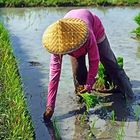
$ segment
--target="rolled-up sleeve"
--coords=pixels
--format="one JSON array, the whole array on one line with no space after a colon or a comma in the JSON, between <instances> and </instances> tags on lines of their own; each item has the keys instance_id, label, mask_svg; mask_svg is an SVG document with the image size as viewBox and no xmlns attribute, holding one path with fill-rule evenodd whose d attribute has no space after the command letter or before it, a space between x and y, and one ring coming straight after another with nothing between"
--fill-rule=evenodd
<instances>
[{"instance_id":1,"label":"rolled-up sleeve","mask_svg":"<svg viewBox=\"0 0 140 140\"><path fill-rule=\"evenodd\" d=\"M88 56L89 62L89 69L86 83L86 87L89 92L92 88L93 86L93 85L95 82L95 78L97 74L98 70L99 60L99 54L97 45L96 40L94 34L91 34L90 38L90 42L88 46L87 47Z\"/></svg>"}]
</instances>

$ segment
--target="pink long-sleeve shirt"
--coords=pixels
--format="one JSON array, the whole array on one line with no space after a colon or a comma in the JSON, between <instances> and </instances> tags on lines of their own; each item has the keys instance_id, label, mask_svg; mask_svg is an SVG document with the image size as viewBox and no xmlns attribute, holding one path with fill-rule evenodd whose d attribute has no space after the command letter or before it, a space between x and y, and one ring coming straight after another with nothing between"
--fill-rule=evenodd
<instances>
[{"instance_id":1,"label":"pink long-sleeve shirt","mask_svg":"<svg viewBox=\"0 0 140 140\"><path fill-rule=\"evenodd\" d=\"M97 74L99 61L99 54L97 44L98 42L105 34L104 28L99 18L93 13L85 9L79 9L75 10L72 10L67 13L64 17L65 18L77 18L82 20L85 21L88 26L88 32L89 30L88 38L85 44L74 52L67 54L77 58L80 56L88 54L89 64L88 77L87 75L86 86L87 90L90 91L95 81L95 78ZM64 57L56 54L51 54L50 65L50 70L49 81L48 90L47 103L46 105L52 108L56 107L55 106L55 103L56 97L59 81L61 71L62 57Z\"/></svg>"}]
</instances>

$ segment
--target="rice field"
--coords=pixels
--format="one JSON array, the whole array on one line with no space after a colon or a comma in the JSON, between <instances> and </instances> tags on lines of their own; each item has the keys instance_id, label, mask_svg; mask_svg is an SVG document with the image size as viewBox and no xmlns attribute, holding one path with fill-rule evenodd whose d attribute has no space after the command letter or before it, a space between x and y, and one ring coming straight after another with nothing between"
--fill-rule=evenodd
<instances>
[{"instance_id":1,"label":"rice field","mask_svg":"<svg viewBox=\"0 0 140 140\"><path fill-rule=\"evenodd\" d=\"M27 140L33 140L34 138L34 131L30 116L27 110L27 108L24 95L23 94L22 85L20 77L17 66L16 60L13 54L11 43L9 37L8 32L2 24L0 22L0 139L13 140L20 140L18 139Z\"/></svg>"},{"instance_id":2,"label":"rice field","mask_svg":"<svg viewBox=\"0 0 140 140\"><path fill-rule=\"evenodd\" d=\"M32 124L31 119L28 113L23 91L22 90L22 85L15 58L13 55L12 47L8 36L8 31L4 29L3 25L1 23L0 28L0 108L0 139L8 139L12 140L25 139L34 139L33 125ZM73 105L75 101L69 102L70 98L67 97L65 93L67 90L66 86L67 82L65 82L64 87L61 91L61 96L58 96L58 100L60 101L57 105L57 111L56 117L58 116L58 120L55 118L52 122L50 131L55 135L52 136L60 140L61 138L65 139L65 137L70 136L73 122L72 115L76 115L70 110L75 110L75 106L71 109L67 108ZM114 109L110 114L109 118L109 123L110 124L106 123L109 128L110 129L106 129L105 134L112 132L113 136L116 140L123 140L129 133L125 131L125 127L126 120L122 119L120 123L116 122L116 118L118 117L118 113ZM92 113L93 108L96 104L102 107L99 100L97 96L91 96L87 93L82 95L86 105L86 112L84 112L82 116L79 120L82 125L84 130L88 128L83 124L87 124L87 119L89 116L88 111ZM97 126L101 120L98 120L94 114L91 114L91 122L90 126L89 133L87 133L87 139L93 139L96 135L99 136L99 134L95 132L97 131ZM97 86L99 87L104 86L105 81L104 77L105 77L104 73L104 69L100 64L98 76L100 77ZM140 108L138 104L134 109L134 116L133 121L139 122ZM43 132L39 127L43 123L38 123L41 119L40 120L39 116L42 112L38 109L34 114L38 119L37 126L38 130L35 134ZM30 60L26 63L31 63L33 67L32 68L32 73L35 66L36 69L39 63L32 63ZM16 23L13 17L8 19L13 21L7 23L12 27L10 23ZM8 9L9 13L13 13L9 10L13 9L17 10L21 8L1 8L4 9ZM121 57L118 62L123 68L123 60ZM18 27L22 28L19 24L16 24L16 28L12 28L14 32ZM19 18L19 21L24 21L30 18ZM38 89L42 86L34 85L34 88ZM32 40L33 39L27 36L26 41ZM33 44L37 44L36 41L38 38L33 40ZM42 96L42 89L40 92L36 91ZM33 105L40 106L42 107L41 104L37 105L32 102ZM107 113L107 109L105 106L101 111L104 109ZM64 99L66 100L65 107L63 103ZM30 47L24 44L24 45L20 47ZM32 77L28 78L32 83ZM80 126L79 124L75 124L75 127ZM56 12L51 14L53 15L60 12ZM24 30L25 28L23 28L23 34L25 37ZM124 36L125 36L125 32L121 32ZM124 60L127 61L126 56L125 55ZM40 138L41 139L40 135L38 135L37 139ZM35 30L36 34L40 31ZM118 44L119 39L115 40ZM129 14L133 12L130 9ZM19 10L14 13L20 13ZM129 27L130 31L132 31L132 28ZM32 27L28 27L27 31ZM131 55L134 51L130 51ZM132 72L134 73L132 68L130 67ZM70 87L67 89L72 89L70 84ZM78 135L79 131L76 131L75 131ZM41 8L41 13L44 12ZM43 20L43 22L46 27L46 24ZM128 58L128 62L131 63L131 62ZM52 18L47 17L48 20ZM122 11L123 14L126 11ZM35 14L31 14L31 18L32 16ZM111 22L112 24L117 22ZM36 45L40 47L40 44ZM124 49L126 47L124 43ZM33 55L35 53L29 53ZM132 55L132 61L134 55ZM101 126L102 129L105 126ZM22 41L23 38L20 36ZM41 63L42 61L37 60ZM65 73L68 74L69 71ZM90 107L92 109L89 111ZM77 123L77 120L74 122ZM60 123L61 127L58 124ZM80 132L83 134L83 131ZM54 8L52 11L54 12ZM127 22L131 20L129 19ZM40 113L38 116L38 112ZM104 134L104 138L106 137ZM37 56L38 54L34 55ZM39 10L36 11L39 12ZM131 78L134 79L134 77ZM131 121L130 124L131 127ZM4 16L5 17L8 15ZM129 54L128 48L128 53ZM45 78L45 73L44 76ZM75 94L74 97L75 99ZM38 101L39 103L39 98ZM136 135L131 135L134 136ZM139 28L139 24L138 25Z\"/></svg>"}]
</instances>

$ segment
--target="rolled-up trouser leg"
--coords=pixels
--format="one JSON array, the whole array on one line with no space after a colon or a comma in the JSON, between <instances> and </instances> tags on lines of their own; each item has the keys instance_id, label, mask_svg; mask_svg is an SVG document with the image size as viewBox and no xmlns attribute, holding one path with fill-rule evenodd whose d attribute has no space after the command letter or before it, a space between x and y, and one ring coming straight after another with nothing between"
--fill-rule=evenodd
<instances>
[{"instance_id":1,"label":"rolled-up trouser leg","mask_svg":"<svg viewBox=\"0 0 140 140\"><path fill-rule=\"evenodd\" d=\"M70 56L71 60L72 67L73 77L75 89L76 94L77 93L84 88L85 83L86 85L87 74L87 70L86 66L85 55L82 56L78 57L80 58L77 58Z\"/></svg>"},{"instance_id":2,"label":"rolled-up trouser leg","mask_svg":"<svg viewBox=\"0 0 140 140\"><path fill-rule=\"evenodd\" d=\"M123 94L127 97L133 97L133 93L131 84L128 77L125 72L123 68L121 68L118 64L115 56L113 52L110 47L110 45L108 41L107 36L104 41L98 44L100 59L100 60L103 65L105 69L105 70L115 85L117 85L117 86L122 93Z\"/></svg>"}]
</instances>

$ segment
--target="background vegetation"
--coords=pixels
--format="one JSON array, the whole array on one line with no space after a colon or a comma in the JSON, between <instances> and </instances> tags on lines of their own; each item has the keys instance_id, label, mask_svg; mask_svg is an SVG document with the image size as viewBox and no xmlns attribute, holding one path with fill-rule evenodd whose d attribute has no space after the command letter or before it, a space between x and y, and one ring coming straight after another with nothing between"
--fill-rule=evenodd
<instances>
[{"instance_id":1,"label":"background vegetation","mask_svg":"<svg viewBox=\"0 0 140 140\"><path fill-rule=\"evenodd\" d=\"M21 80L17 69L17 64L15 60L15 58L13 54L8 32L0 22L0 139L11 140L20 140L18 139L25 140L32 140L34 136L34 134L32 124L26 106L22 88L21 84Z\"/></svg>"},{"instance_id":2,"label":"background vegetation","mask_svg":"<svg viewBox=\"0 0 140 140\"><path fill-rule=\"evenodd\" d=\"M138 38L140 38L140 12L134 19L138 26L133 32L135 33Z\"/></svg>"},{"instance_id":3,"label":"background vegetation","mask_svg":"<svg viewBox=\"0 0 140 140\"><path fill-rule=\"evenodd\" d=\"M24 7L41 6L77 6L94 5L100 5L104 6L113 5L133 5L140 4L140 0L0 0L0 7Z\"/></svg>"}]
</instances>

